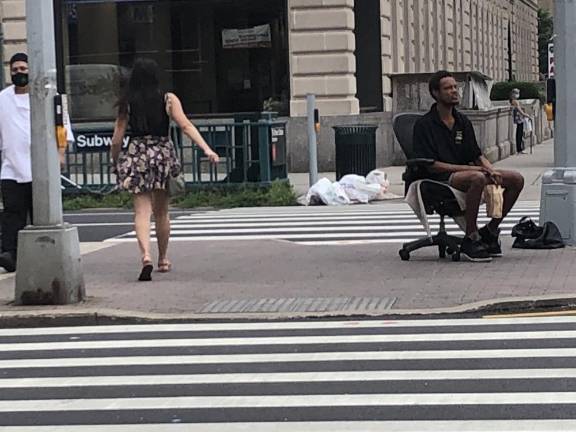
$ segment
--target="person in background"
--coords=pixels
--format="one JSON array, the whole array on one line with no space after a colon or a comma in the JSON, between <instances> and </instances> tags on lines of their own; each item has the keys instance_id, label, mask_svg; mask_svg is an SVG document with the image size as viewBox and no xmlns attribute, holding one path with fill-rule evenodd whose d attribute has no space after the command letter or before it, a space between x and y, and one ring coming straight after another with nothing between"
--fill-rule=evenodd
<instances>
[{"instance_id":1,"label":"person in background","mask_svg":"<svg viewBox=\"0 0 576 432\"><path fill-rule=\"evenodd\" d=\"M511 91L509 100L511 105L513 109L513 120L516 127L516 149L517 155L526 154L524 151L524 144L523 140L524 136L524 119L530 116L525 112L523 110L519 102L520 94L520 90L516 88Z\"/></svg>"},{"instance_id":2,"label":"person in background","mask_svg":"<svg viewBox=\"0 0 576 432\"><path fill-rule=\"evenodd\" d=\"M219 157L207 144L197 129L188 119L184 113L180 100L175 94L165 92L160 88L159 69L156 61L142 58L135 61L125 92L118 102L118 114L115 125L111 151L119 188L133 194L135 230L141 255L141 269L138 281L150 281L153 269L150 241L151 217L154 213L158 252L158 272L169 272L172 266L167 256L170 232L168 181L170 177L176 177L180 172L181 166L173 144L169 136L170 119L174 121L188 137L202 149L211 163L219 163ZM122 141L129 125L131 138L126 149L122 149Z\"/></svg>"},{"instance_id":3,"label":"person in background","mask_svg":"<svg viewBox=\"0 0 576 432\"><path fill-rule=\"evenodd\" d=\"M0 149L2 156L2 162L0 174L3 204L4 208L2 219L2 252L0 256L0 266L8 272L16 272L18 234L32 219L33 210L32 193L31 140L30 109L30 102L28 80L28 56L24 53L18 53L13 55L9 62L10 73L13 84L0 92ZM64 120L66 129L66 140L69 145L74 139L67 116Z\"/></svg>"}]
</instances>

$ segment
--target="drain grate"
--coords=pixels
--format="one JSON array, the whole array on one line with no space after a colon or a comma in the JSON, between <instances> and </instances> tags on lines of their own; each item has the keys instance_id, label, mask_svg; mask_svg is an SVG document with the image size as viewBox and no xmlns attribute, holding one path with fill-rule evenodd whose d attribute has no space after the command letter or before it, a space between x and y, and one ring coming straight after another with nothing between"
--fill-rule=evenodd
<instances>
[{"instance_id":1,"label":"drain grate","mask_svg":"<svg viewBox=\"0 0 576 432\"><path fill-rule=\"evenodd\" d=\"M377 297L319 297L315 298L301 297L299 298L266 298L235 300L219 300L206 304L200 311L200 313L252 313L297 312L339 312L372 313L387 311L392 307L397 298Z\"/></svg>"}]
</instances>

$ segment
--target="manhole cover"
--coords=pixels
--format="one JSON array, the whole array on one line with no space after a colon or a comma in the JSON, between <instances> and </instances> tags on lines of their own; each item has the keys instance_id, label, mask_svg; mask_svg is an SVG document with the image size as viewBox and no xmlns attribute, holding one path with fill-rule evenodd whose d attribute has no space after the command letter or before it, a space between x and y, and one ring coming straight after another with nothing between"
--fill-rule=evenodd
<instances>
[{"instance_id":1,"label":"manhole cover","mask_svg":"<svg viewBox=\"0 0 576 432\"><path fill-rule=\"evenodd\" d=\"M301 297L297 298L266 298L235 300L220 300L212 302L204 306L199 313L262 313L285 312L343 312L366 313L375 313L389 310L395 302L397 298L377 297L320 297L314 298Z\"/></svg>"}]
</instances>

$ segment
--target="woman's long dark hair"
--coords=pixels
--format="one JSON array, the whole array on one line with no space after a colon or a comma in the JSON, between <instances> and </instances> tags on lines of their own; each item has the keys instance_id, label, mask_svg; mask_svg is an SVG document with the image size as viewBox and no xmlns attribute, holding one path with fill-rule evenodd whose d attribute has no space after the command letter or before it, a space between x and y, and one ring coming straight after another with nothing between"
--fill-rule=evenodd
<instances>
[{"instance_id":1,"label":"woman's long dark hair","mask_svg":"<svg viewBox=\"0 0 576 432\"><path fill-rule=\"evenodd\" d=\"M137 130L147 130L162 121L161 117L162 111L158 108L163 106L164 102L164 98L163 93L160 87L160 71L158 65L154 60L145 58L139 58L135 60L131 74L127 84L118 103L119 116L130 116L130 125Z\"/></svg>"}]
</instances>

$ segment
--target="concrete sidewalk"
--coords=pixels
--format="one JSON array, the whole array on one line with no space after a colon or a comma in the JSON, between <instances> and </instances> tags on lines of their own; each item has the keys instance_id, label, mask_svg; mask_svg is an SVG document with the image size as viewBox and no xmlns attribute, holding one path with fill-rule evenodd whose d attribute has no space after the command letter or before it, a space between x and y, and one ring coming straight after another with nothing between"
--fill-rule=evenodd
<instances>
[{"instance_id":1,"label":"concrete sidewalk","mask_svg":"<svg viewBox=\"0 0 576 432\"><path fill-rule=\"evenodd\" d=\"M182 318L235 318L313 316L342 313L372 313L377 314L450 312L470 310L485 305L510 300L576 297L572 292L576 282L576 251L572 248L548 251L523 251L509 248L513 239L508 237L503 240L505 256L488 264L454 263L449 260L439 260L435 248L418 251L408 263L398 258L399 244L371 244L324 246L305 246L285 241L255 241L173 242L170 249L175 271L167 274L155 274L153 283L135 283L139 265L136 243L104 243L105 249L87 253L83 256L88 299L84 304L62 307L14 307L9 304L13 297L13 277L5 275L0 282L0 318L12 316L93 314L130 317L171 319ZM552 142L536 147L533 155L514 156L497 166L518 169L525 175L527 187L522 200L539 200L540 174L551 166ZM325 299L325 311L272 313L273 307L250 313L238 313L233 306L242 301L257 302L262 299L277 304L274 299ZM338 310L338 298L365 298L364 307ZM387 169L393 182L393 191L401 192L399 178L400 168ZM372 206L376 208L398 205L396 201ZM236 210L224 210L218 214L235 214ZM257 212L263 209L243 209L244 212ZM297 183L302 175L291 176ZM219 307L210 307L219 301Z\"/></svg>"}]
</instances>

